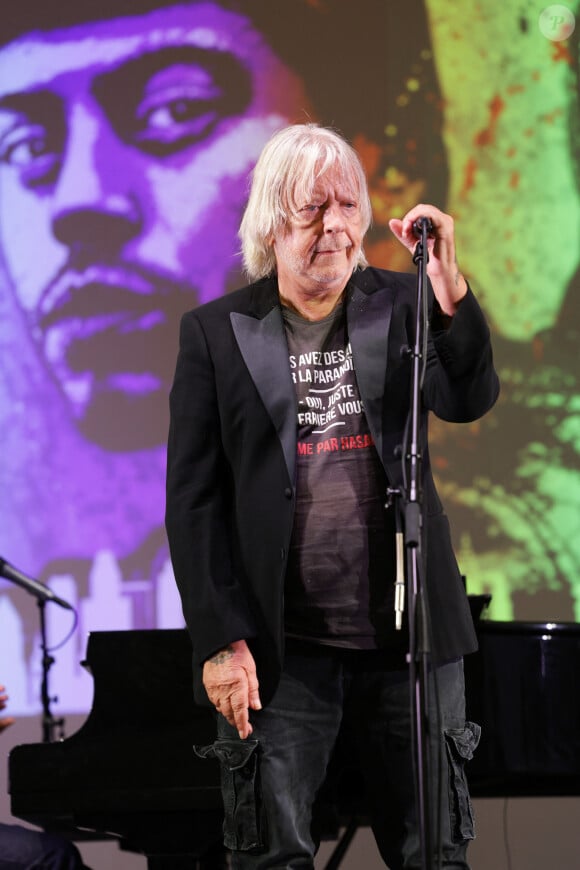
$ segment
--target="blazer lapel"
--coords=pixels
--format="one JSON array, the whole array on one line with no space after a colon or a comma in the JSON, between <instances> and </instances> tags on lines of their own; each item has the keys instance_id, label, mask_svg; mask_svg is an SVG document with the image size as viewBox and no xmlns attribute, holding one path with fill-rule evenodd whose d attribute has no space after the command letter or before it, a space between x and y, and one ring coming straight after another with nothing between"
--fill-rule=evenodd
<instances>
[{"instance_id":1,"label":"blazer lapel","mask_svg":"<svg viewBox=\"0 0 580 870\"><path fill-rule=\"evenodd\" d=\"M280 307L276 303L262 319L234 311L230 315L233 330L236 340L251 377L272 420L281 443L290 479L293 484L295 473L297 407L295 390L290 371L286 338Z\"/></svg>"},{"instance_id":2,"label":"blazer lapel","mask_svg":"<svg viewBox=\"0 0 580 870\"><path fill-rule=\"evenodd\" d=\"M272 420L280 440L291 482L295 479L297 402L288 361L288 353L282 315L274 282L264 282L257 286L250 314L232 312L230 316L234 335L251 377ZM388 342L395 292L392 286L367 291L358 284L365 285L364 273L355 273L350 283L351 290L347 307L347 323L357 381L369 424L378 452L382 457L382 411L386 377Z\"/></svg>"},{"instance_id":3,"label":"blazer lapel","mask_svg":"<svg viewBox=\"0 0 580 870\"><path fill-rule=\"evenodd\" d=\"M393 287L382 288L371 293L366 293L355 284L355 277L351 283L352 291L347 307L347 320L349 337L352 349L354 366L360 393L365 407L365 412L378 453L382 457L382 410L386 376L388 347L388 338L394 299Z\"/></svg>"}]
</instances>

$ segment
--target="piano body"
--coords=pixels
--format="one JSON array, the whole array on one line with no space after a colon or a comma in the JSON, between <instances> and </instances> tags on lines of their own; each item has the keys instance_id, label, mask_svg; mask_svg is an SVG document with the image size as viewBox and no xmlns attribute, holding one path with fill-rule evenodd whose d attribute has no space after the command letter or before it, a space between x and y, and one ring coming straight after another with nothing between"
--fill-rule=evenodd
<instances>
[{"instance_id":1,"label":"piano body","mask_svg":"<svg viewBox=\"0 0 580 870\"><path fill-rule=\"evenodd\" d=\"M465 658L468 716L482 726L481 742L467 769L471 792L476 797L580 795L580 624L568 623L498 622L482 620L478 626L479 651Z\"/></svg>"},{"instance_id":2,"label":"piano body","mask_svg":"<svg viewBox=\"0 0 580 870\"><path fill-rule=\"evenodd\" d=\"M9 784L12 814L41 827L62 832L75 839L116 838L123 848L147 856L149 869L188 867L221 839L222 810L218 767L197 757L193 751L193 743L206 744L215 740L212 712L194 705L192 693L191 646L186 630L101 631L89 634L85 663L94 680L94 700L88 718L77 732L60 742L16 746L9 755Z\"/></svg>"},{"instance_id":3,"label":"piano body","mask_svg":"<svg viewBox=\"0 0 580 870\"><path fill-rule=\"evenodd\" d=\"M195 866L219 867L217 860L204 865L203 856L220 844L222 816L218 768L214 762L198 759L191 746L213 742L213 714L193 704L191 682L191 646L186 630L94 632L89 637L85 662L94 679L94 707L78 732L60 742L15 746L8 759L12 814L46 829L59 830L74 839L116 838L122 848L147 856L149 870L179 870ZM481 744L467 771L473 797L580 795L580 625L481 621L478 628L480 651L466 658L468 716L483 725ZM345 766L346 753L338 753L329 780L335 785L324 794L321 817L331 837L338 834L338 826L347 825L347 833L327 867L337 867L357 826L365 823L365 811L355 771Z\"/></svg>"}]
</instances>

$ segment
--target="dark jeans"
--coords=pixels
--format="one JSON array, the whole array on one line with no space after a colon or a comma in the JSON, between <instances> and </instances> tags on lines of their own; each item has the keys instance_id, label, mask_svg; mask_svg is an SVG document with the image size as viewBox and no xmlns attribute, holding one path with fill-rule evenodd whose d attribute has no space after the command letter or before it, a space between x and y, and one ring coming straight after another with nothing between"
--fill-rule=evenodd
<instances>
[{"instance_id":1,"label":"dark jeans","mask_svg":"<svg viewBox=\"0 0 580 870\"><path fill-rule=\"evenodd\" d=\"M420 844L415 805L412 737L408 672L388 668L388 660L379 652L340 651L303 645L288 652L280 685L270 706L251 716L254 734L243 742L222 716L218 717L218 740L200 754L217 756L221 762L225 818L225 845L233 850L232 867L238 870L257 870L263 868L312 868L317 845L312 829L313 804L326 776L328 763L341 727L351 748L353 764L363 776L373 832L383 859L391 870L421 867ZM466 870L466 847L474 835L471 806L464 774L464 763L471 756L479 738L479 727L465 722L463 664L460 660L436 669L442 733L432 735L432 806L435 801L438 748L442 766L439 793L442 841L442 867ZM433 680L431 675L429 704L434 705Z\"/></svg>"},{"instance_id":2,"label":"dark jeans","mask_svg":"<svg viewBox=\"0 0 580 870\"><path fill-rule=\"evenodd\" d=\"M0 870L83 870L84 866L77 848L71 842L60 836L42 831L29 829L19 825L8 825L0 823Z\"/></svg>"}]
</instances>

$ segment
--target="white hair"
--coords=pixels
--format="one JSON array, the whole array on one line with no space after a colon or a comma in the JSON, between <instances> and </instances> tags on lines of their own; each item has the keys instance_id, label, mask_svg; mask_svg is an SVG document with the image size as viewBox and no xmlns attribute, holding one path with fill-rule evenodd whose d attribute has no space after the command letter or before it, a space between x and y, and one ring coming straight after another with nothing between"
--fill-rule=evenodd
<instances>
[{"instance_id":1,"label":"white hair","mask_svg":"<svg viewBox=\"0 0 580 870\"><path fill-rule=\"evenodd\" d=\"M352 146L335 131L312 123L289 126L275 133L265 146L254 168L249 198L239 230L245 271L251 281L276 273L276 262L272 242L274 234L287 223L299 203L309 200L317 180L332 168L338 170L353 186L353 191L358 198L364 236L371 222L372 213L366 178L359 158ZM355 267L365 268L367 262L361 246Z\"/></svg>"}]
</instances>

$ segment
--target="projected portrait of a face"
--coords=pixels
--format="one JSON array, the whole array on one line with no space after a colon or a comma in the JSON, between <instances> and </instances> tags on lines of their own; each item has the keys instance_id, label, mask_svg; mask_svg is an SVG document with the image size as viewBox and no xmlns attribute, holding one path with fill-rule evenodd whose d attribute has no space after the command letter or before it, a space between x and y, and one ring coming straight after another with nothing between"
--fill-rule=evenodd
<instances>
[{"instance_id":1,"label":"projected portrait of a face","mask_svg":"<svg viewBox=\"0 0 580 870\"><path fill-rule=\"evenodd\" d=\"M66 400L70 413L86 438L111 450L135 450L163 443L167 431L158 403L166 397L174 360L165 350L175 338L178 316L188 308L224 293L236 264L236 230L246 192L248 171L269 134L307 104L300 82L274 54L246 17L211 3L196 6L171 6L138 16L88 23L40 34L28 33L2 49L0 80L5 83L0 99L1 148L0 239L7 273L39 353Z\"/></svg>"},{"instance_id":2,"label":"projected portrait of a face","mask_svg":"<svg viewBox=\"0 0 580 870\"><path fill-rule=\"evenodd\" d=\"M114 4L112 14L80 2L54 16L38 5L39 29L24 29L0 47L0 226L3 374L0 390L6 463L2 469L5 515L1 555L49 581L56 575L71 579L63 593L81 608L80 634L88 629L154 627L157 623L179 625L180 611L163 603L170 592L167 551L162 529L167 400L174 364L180 314L240 284L237 232L252 166L271 132L310 109L300 77L278 56L250 18L219 3L152 4ZM10 609L4 611L3 644L25 672L34 653L35 614L23 594L9 590ZM22 693L12 680L13 709L24 711L36 702L32 687ZM87 705L81 692L58 686L62 703ZM71 645L64 653L74 671L81 650Z\"/></svg>"},{"instance_id":3,"label":"projected portrait of a face","mask_svg":"<svg viewBox=\"0 0 580 870\"><path fill-rule=\"evenodd\" d=\"M275 0L58 0L18 0L0 29L0 556L48 584L79 609L79 632L58 658L72 673L83 656L87 630L169 627L183 624L163 527L168 398L176 356L180 317L185 311L244 285L237 233L255 160L273 131L287 124L311 120L335 127L356 146L369 179L374 221L363 245L369 262L378 267L413 271L411 259L389 232L388 222L419 202L430 202L455 215L459 260L491 323L503 390L496 408L479 425L453 430L433 420L431 457L469 591L492 592L495 618L529 618L536 591L551 590L567 619L580 615L580 490L578 421L578 249L575 232L580 216L578 176L578 32L562 43L550 40L520 3L468 0L458 9L443 0L409 0L404 4L343 0L293 0L283 16ZM0 649L27 674L33 674L37 616L32 598L0 579ZM39 704L33 676L24 690L10 684L12 712L35 712ZM56 686L63 708L85 709L91 689L69 688L54 669Z\"/></svg>"}]
</instances>

